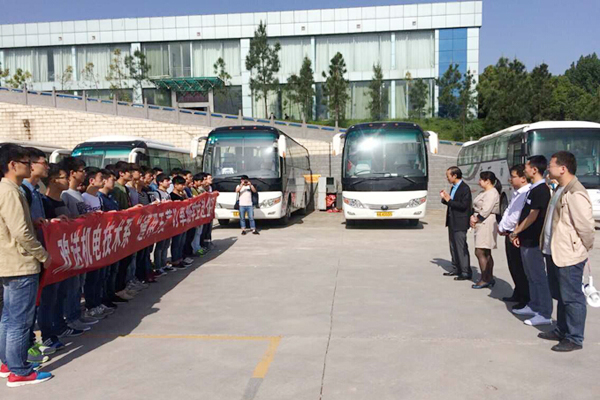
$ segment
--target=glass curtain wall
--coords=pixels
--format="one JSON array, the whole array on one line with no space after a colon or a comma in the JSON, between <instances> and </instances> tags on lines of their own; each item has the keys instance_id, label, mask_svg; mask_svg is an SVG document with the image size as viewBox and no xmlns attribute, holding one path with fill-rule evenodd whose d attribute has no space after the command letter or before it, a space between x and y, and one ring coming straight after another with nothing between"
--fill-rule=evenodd
<instances>
[{"instance_id":1,"label":"glass curtain wall","mask_svg":"<svg viewBox=\"0 0 600 400\"><path fill-rule=\"evenodd\" d=\"M193 70L193 76L198 77L208 77L215 76L214 65L219 58L223 58L226 64L226 70L232 77L241 76L241 52L239 40L216 40L212 41L207 41L193 42L192 48Z\"/></svg>"},{"instance_id":2,"label":"glass curtain wall","mask_svg":"<svg viewBox=\"0 0 600 400\"><path fill-rule=\"evenodd\" d=\"M19 68L26 72L32 73L32 82L48 82L59 81L67 67L72 66L75 70L72 60L71 47L47 47L49 48L29 49L7 49L4 53L5 55L3 68L7 68L13 75Z\"/></svg>"},{"instance_id":3,"label":"glass curtain wall","mask_svg":"<svg viewBox=\"0 0 600 400\"><path fill-rule=\"evenodd\" d=\"M279 75L289 76L293 74L299 74L303 61L305 57L311 58L311 41L310 37L287 37L289 38L270 39L268 44L273 45L278 42L280 43L281 47L279 54L280 66ZM314 72L314 65L312 65L313 70Z\"/></svg>"},{"instance_id":4,"label":"glass curtain wall","mask_svg":"<svg viewBox=\"0 0 600 400\"><path fill-rule=\"evenodd\" d=\"M92 63L94 66L93 70L99 81L105 81L110 71L110 66L114 57L114 52L117 48L121 49L121 59L124 60L125 56L130 55L130 46L126 45L95 45L91 46L80 46L76 47L77 67L79 71L83 70L88 63Z\"/></svg>"}]
</instances>

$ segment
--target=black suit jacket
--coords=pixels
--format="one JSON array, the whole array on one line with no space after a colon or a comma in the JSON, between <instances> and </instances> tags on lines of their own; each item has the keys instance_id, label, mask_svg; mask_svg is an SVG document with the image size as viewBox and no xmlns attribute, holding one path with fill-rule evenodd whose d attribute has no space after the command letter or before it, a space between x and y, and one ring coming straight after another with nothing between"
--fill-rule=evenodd
<instances>
[{"instance_id":1,"label":"black suit jacket","mask_svg":"<svg viewBox=\"0 0 600 400\"><path fill-rule=\"evenodd\" d=\"M447 206L446 221L446 226L450 228L453 231L467 231L470 226L470 218L472 214L472 197L470 188L463 180L457 189L454 198L447 202L443 198L441 202Z\"/></svg>"}]
</instances>

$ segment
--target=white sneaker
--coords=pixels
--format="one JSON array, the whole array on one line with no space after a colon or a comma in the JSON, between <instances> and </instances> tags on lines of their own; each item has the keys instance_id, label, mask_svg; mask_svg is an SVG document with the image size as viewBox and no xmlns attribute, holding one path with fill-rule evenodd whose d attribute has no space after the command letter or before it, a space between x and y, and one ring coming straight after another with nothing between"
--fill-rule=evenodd
<instances>
[{"instance_id":1,"label":"white sneaker","mask_svg":"<svg viewBox=\"0 0 600 400\"><path fill-rule=\"evenodd\" d=\"M192 264L194 261L194 259L188 257L186 258L182 261L186 264Z\"/></svg>"},{"instance_id":2,"label":"white sneaker","mask_svg":"<svg viewBox=\"0 0 600 400\"><path fill-rule=\"evenodd\" d=\"M537 313L531 309L527 304L526 306L520 309L514 309L511 311L515 314L520 315L529 315L533 316L537 315Z\"/></svg>"},{"instance_id":3,"label":"white sneaker","mask_svg":"<svg viewBox=\"0 0 600 400\"><path fill-rule=\"evenodd\" d=\"M99 307L95 307L95 308L87 310L85 314L85 316L91 317L93 318L102 319L106 317L105 313L104 315L101 308Z\"/></svg>"},{"instance_id":4,"label":"white sneaker","mask_svg":"<svg viewBox=\"0 0 600 400\"><path fill-rule=\"evenodd\" d=\"M531 326L545 325L552 324L552 319L550 318L546 318L539 314L536 314L534 317L526 320L524 322L526 325Z\"/></svg>"},{"instance_id":5,"label":"white sneaker","mask_svg":"<svg viewBox=\"0 0 600 400\"><path fill-rule=\"evenodd\" d=\"M116 311L113 309L109 308L102 304L97 308L100 308L103 314L106 315L111 315Z\"/></svg>"}]
</instances>

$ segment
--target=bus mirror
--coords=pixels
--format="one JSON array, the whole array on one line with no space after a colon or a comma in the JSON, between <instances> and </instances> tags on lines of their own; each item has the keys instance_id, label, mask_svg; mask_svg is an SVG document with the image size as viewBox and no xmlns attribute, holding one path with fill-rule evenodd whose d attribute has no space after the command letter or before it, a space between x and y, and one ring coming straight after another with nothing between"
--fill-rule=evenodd
<instances>
[{"instance_id":1,"label":"bus mirror","mask_svg":"<svg viewBox=\"0 0 600 400\"><path fill-rule=\"evenodd\" d=\"M429 137L429 149L430 153L434 154L438 154L439 148L439 139L438 134L432 131L428 131Z\"/></svg>"},{"instance_id":2,"label":"bus mirror","mask_svg":"<svg viewBox=\"0 0 600 400\"><path fill-rule=\"evenodd\" d=\"M341 154L343 150L342 144L342 140L345 136L345 134L337 134L333 137L332 144L332 150L333 156L341 155Z\"/></svg>"},{"instance_id":3,"label":"bus mirror","mask_svg":"<svg viewBox=\"0 0 600 400\"><path fill-rule=\"evenodd\" d=\"M278 141L278 149L279 157L285 158L286 156L287 146L286 137L282 135L280 135Z\"/></svg>"},{"instance_id":4,"label":"bus mirror","mask_svg":"<svg viewBox=\"0 0 600 400\"><path fill-rule=\"evenodd\" d=\"M144 155L145 153L145 149L143 148L136 148L132 149L129 155L129 163L138 164L138 163L140 159L140 155Z\"/></svg>"},{"instance_id":5,"label":"bus mirror","mask_svg":"<svg viewBox=\"0 0 600 400\"><path fill-rule=\"evenodd\" d=\"M206 141L208 138L208 136L198 136L191 139L190 146L190 156L193 160L194 159L199 156L199 145L201 141Z\"/></svg>"},{"instance_id":6,"label":"bus mirror","mask_svg":"<svg viewBox=\"0 0 600 400\"><path fill-rule=\"evenodd\" d=\"M51 163L55 164L62 160L64 157L69 156L71 155L71 151L64 149L59 149L53 151L50 156L49 163Z\"/></svg>"}]
</instances>

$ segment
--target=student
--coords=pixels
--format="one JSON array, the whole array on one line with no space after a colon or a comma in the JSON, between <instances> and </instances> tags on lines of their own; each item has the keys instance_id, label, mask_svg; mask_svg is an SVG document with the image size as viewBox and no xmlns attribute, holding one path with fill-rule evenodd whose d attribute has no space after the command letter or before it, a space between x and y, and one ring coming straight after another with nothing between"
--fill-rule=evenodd
<instances>
[{"instance_id":1,"label":"student","mask_svg":"<svg viewBox=\"0 0 600 400\"><path fill-rule=\"evenodd\" d=\"M175 271L176 270L167 264L167 260L168 250L171 244L171 238L158 242L155 247L154 253L155 273L155 277L159 277L169 272ZM159 200L162 202L166 202L171 201L169 193L167 192L171 184L171 179L165 174L159 174L156 178L156 183L158 184L158 188L157 192L159 196Z\"/></svg>"},{"instance_id":2,"label":"student","mask_svg":"<svg viewBox=\"0 0 600 400\"><path fill-rule=\"evenodd\" d=\"M567 352L582 349L586 317L586 300L581 288L584 268L595 240L595 222L593 216L592 204L587 191L576 177L577 163L574 154L561 150L552 156L548 168L550 178L558 181L558 186L550 202L543 230L542 251L547 263L549 284L552 295L557 301L557 325L553 331L537 334L542 339L560 341L551 350L559 352Z\"/></svg>"},{"instance_id":3,"label":"student","mask_svg":"<svg viewBox=\"0 0 600 400\"><path fill-rule=\"evenodd\" d=\"M550 197L550 191L543 176L547 166L547 159L543 156L537 155L529 158L525 166L525 173L532 184L525 201L523 209L520 215L519 223L509 236L515 246L520 248L524 269L529 282L530 302L521 309L515 309L511 311L518 315L531 316L523 322L528 326L548 325L552 323L551 317L553 306L547 277L545 261L540 248L540 238Z\"/></svg>"},{"instance_id":4,"label":"student","mask_svg":"<svg viewBox=\"0 0 600 400\"><path fill-rule=\"evenodd\" d=\"M184 232L172 238L171 247L171 251L172 267L178 269L184 269L191 265L190 259L184 259L183 253L185 241L186 232ZM184 190L186 183L185 177L177 176L172 180L173 190L170 195L172 201L182 201L186 199L185 191Z\"/></svg>"},{"instance_id":5,"label":"student","mask_svg":"<svg viewBox=\"0 0 600 400\"><path fill-rule=\"evenodd\" d=\"M33 365L27 361L27 353L30 342L30 332L34 322L36 298L42 263L46 268L51 264L50 256L37 239L26 198L19 188L25 178L31 177L31 164L28 153L23 147L7 143L0 150L0 169L3 175L0 185L0 230L4 233L0 245L0 257L3 261L0 265L0 277L3 287L5 300L0 321L0 375L8 379L7 386L13 387L44 382L52 378L52 374L45 372L36 372Z\"/></svg>"}]
</instances>

